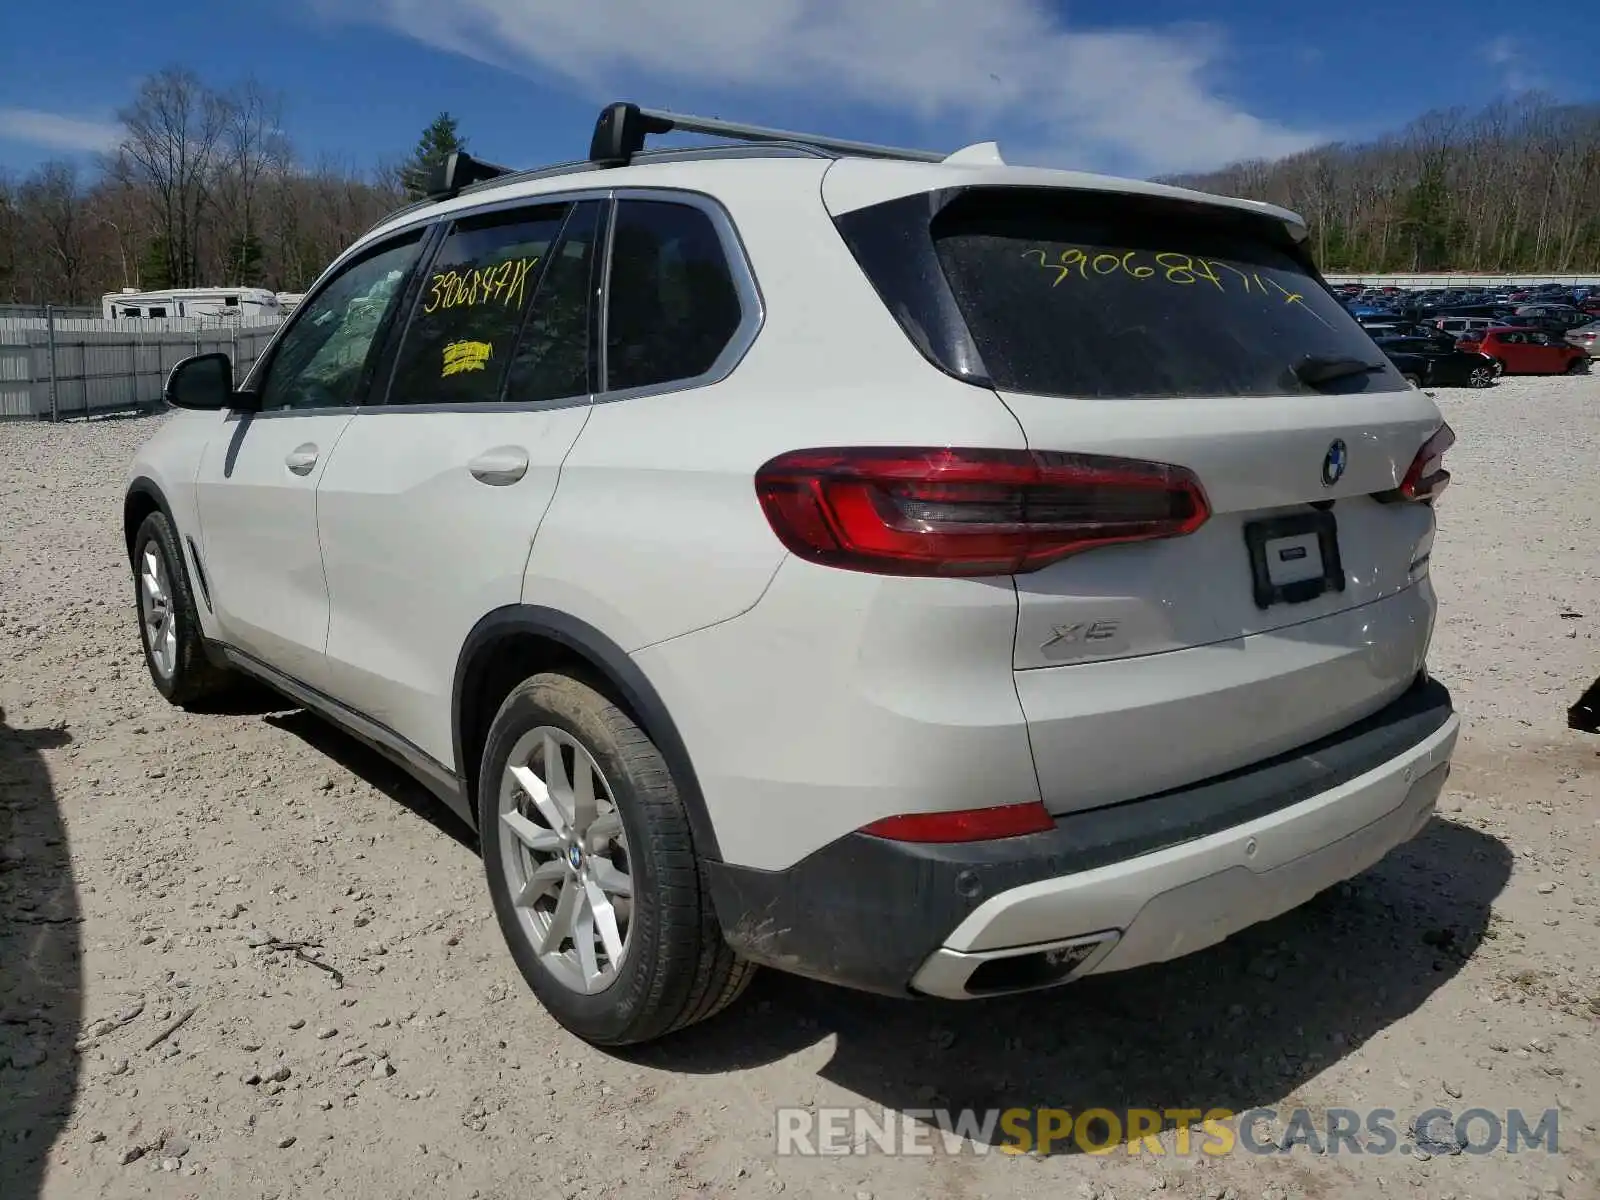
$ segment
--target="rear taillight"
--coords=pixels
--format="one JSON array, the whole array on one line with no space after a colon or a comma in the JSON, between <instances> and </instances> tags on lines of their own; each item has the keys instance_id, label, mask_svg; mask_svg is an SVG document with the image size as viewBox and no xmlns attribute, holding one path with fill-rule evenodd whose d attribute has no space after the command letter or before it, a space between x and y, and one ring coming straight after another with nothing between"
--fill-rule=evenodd
<instances>
[{"instance_id":1,"label":"rear taillight","mask_svg":"<svg viewBox=\"0 0 1600 1200\"><path fill-rule=\"evenodd\" d=\"M1446 423L1431 436L1418 453L1397 490L1400 498L1416 501L1433 501L1446 488L1452 476L1443 466L1444 453L1455 443L1455 435Z\"/></svg>"},{"instance_id":2,"label":"rear taillight","mask_svg":"<svg viewBox=\"0 0 1600 1200\"><path fill-rule=\"evenodd\" d=\"M859 832L888 840L921 843L954 843L988 840L1054 831L1055 822L1041 802L1034 801L975 809L900 815L883 818L868 825Z\"/></svg>"},{"instance_id":3,"label":"rear taillight","mask_svg":"<svg viewBox=\"0 0 1600 1200\"><path fill-rule=\"evenodd\" d=\"M1103 546L1185 535L1200 527L1211 514L1198 479L1186 468L1131 459L1047 452L927 448L836 448L803 450L778 456L760 469L755 482L760 503L777 537L796 555L821 564L878 574L969 577L1032 572L1073 554Z\"/></svg>"}]
</instances>

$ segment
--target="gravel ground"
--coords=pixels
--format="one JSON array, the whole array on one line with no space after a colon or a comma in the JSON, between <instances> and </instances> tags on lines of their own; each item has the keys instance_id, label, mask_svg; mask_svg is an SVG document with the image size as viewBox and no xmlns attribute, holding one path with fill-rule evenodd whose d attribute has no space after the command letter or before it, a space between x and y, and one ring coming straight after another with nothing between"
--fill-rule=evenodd
<instances>
[{"instance_id":1,"label":"gravel ground","mask_svg":"<svg viewBox=\"0 0 1600 1200\"><path fill-rule=\"evenodd\" d=\"M267 697L221 714L187 715L161 703L142 667L118 529L122 471L153 420L0 427L0 1198L112 1196L381 1198L842 1195L848 1197L1312 1197L1594 1197L1600 1014L1599 740L1567 731L1564 711L1600 670L1600 577L1592 550L1600 493L1600 379L1510 380L1489 391L1438 393L1458 436L1433 569L1443 608L1432 662L1469 721L1440 819L1373 870L1296 912L1189 959L1034 997L974 1005L898 1004L765 973L731 1014L642 1053L604 1055L566 1036L523 989L490 916L472 835L396 770L322 724ZM1398 1123L1430 1107L1559 1110L1560 1153L1195 1155L1113 1152L1109 1154L776 1157L774 1109L849 1104L907 1107L1392 1108Z\"/></svg>"}]
</instances>

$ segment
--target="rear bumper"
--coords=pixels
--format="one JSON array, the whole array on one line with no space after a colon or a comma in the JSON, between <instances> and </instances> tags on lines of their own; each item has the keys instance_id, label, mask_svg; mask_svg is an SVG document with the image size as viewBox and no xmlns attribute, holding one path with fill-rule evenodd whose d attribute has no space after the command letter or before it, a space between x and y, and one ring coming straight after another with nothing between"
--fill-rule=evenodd
<instances>
[{"instance_id":1,"label":"rear bumper","mask_svg":"<svg viewBox=\"0 0 1600 1200\"><path fill-rule=\"evenodd\" d=\"M779 872L708 863L713 899L731 945L748 958L796 973L875 992L964 998L1058 984L1089 973L1124 969L1187 954L1303 903L1318 892L1367 868L1423 827L1443 786L1459 725L1443 686L1423 681L1367 720L1287 754L1199 784L1132 801L1063 815L1052 832L960 845L913 845L851 833Z\"/></svg>"}]
</instances>

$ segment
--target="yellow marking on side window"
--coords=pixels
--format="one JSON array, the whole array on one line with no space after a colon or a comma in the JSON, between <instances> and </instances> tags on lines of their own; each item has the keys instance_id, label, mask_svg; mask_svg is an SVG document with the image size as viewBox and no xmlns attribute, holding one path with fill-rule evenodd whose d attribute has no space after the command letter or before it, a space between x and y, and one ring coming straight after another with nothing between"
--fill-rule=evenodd
<instances>
[{"instance_id":1,"label":"yellow marking on side window","mask_svg":"<svg viewBox=\"0 0 1600 1200\"><path fill-rule=\"evenodd\" d=\"M466 372L485 370L492 356L493 350L491 343L476 341L460 341L446 345L443 350L443 368L440 377L447 377Z\"/></svg>"}]
</instances>

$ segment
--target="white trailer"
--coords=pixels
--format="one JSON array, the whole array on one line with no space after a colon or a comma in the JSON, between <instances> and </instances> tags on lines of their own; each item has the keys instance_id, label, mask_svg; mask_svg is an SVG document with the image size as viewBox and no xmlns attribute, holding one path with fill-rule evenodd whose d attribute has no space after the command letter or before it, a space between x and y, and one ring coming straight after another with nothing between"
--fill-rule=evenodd
<instances>
[{"instance_id":1,"label":"white trailer","mask_svg":"<svg viewBox=\"0 0 1600 1200\"><path fill-rule=\"evenodd\" d=\"M101 297L104 319L203 317L215 318L281 316L284 310L278 296L272 291L258 288L237 287L233 288L187 288L142 292L130 288Z\"/></svg>"}]
</instances>

